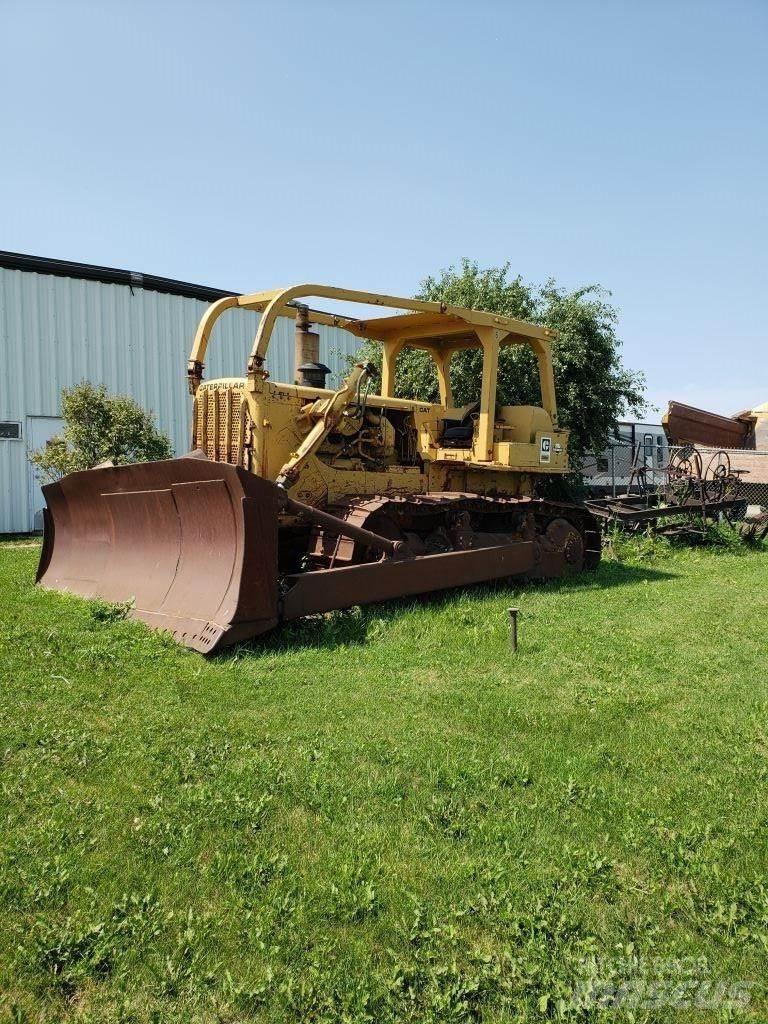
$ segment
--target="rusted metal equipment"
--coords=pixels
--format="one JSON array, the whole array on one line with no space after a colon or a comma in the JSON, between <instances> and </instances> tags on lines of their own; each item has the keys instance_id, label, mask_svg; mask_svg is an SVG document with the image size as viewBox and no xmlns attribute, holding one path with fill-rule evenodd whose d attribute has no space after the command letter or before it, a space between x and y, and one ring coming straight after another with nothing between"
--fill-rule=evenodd
<instances>
[{"instance_id":1,"label":"rusted metal equipment","mask_svg":"<svg viewBox=\"0 0 768 1024\"><path fill-rule=\"evenodd\" d=\"M266 631L277 623L278 578L277 571L278 494L275 485L239 468L202 459L186 458L74 473L44 488L47 505L44 540L38 580L45 586L111 601L134 600L134 616L157 628L170 630L179 642L203 651L214 649L225 636L229 642Z\"/></svg>"},{"instance_id":2,"label":"rusted metal equipment","mask_svg":"<svg viewBox=\"0 0 768 1024\"><path fill-rule=\"evenodd\" d=\"M662 426L671 445L690 444L721 448L743 448L750 447L750 437L753 433L756 416L749 411L728 417L696 408L676 401L669 401L667 410L662 419Z\"/></svg>"},{"instance_id":3,"label":"rusted metal equipment","mask_svg":"<svg viewBox=\"0 0 768 1024\"><path fill-rule=\"evenodd\" d=\"M732 469L728 453L723 450L707 455L706 466L700 451L694 445L686 445L672 452L666 469L664 486L657 490L646 487L641 472L638 479L638 491L612 498L594 499L586 501L587 508L607 526L617 525L631 531L643 529L665 520L685 520L686 523L666 524L655 527L656 531L670 536L684 533L699 532L692 524L694 519L704 520L724 517L729 520L743 511L745 503L740 494L740 470Z\"/></svg>"},{"instance_id":4,"label":"rusted metal equipment","mask_svg":"<svg viewBox=\"0 0 768 1024\"><path fill-rule=\"evenodd\" d=\"M567 431L558 427L550 350L553 331L509 318L432 302L308 285L279 291L228 297L212 305L201 320L187 367L193 402L192 454L168 461L74 473L43 489L49 507L38 579L42 586L115 601L133 600L132 615L173 634L179 642L205 653L270 630L281 621L358 604L507 577L551 578L596 567L600 557L599 524L585 507L545 501L534 496L542 480L568 471ZM257 310L262 315L244 378L202 381L206 349L215 321L229 308ZM322 387L328 370L321 362L316 324L334 326L382 344L381 394L372 393L377 374L369 363L358 363L335 392ZM495 403L499 349L510 344L530 345L538 360L542 405L506 408ZM440 388L439 404L395 398L395 359L406 346L426 349L435 364ZM295 384L272 383L265 367L268 344L278 317L296 318ZM462 409L453 406L448 368L454 351L479 348L484 356L478 401ZM390 308L399 312L362 319L314 310L302 300L313 297Z\"/></svg>"}]
</instances>

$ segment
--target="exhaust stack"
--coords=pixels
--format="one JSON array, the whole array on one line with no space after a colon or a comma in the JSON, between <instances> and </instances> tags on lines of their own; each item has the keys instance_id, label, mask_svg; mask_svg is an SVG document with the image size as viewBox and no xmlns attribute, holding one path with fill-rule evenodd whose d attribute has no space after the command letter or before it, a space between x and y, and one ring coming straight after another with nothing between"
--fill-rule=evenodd
<instances>
[{"instance_id":1,"label":"exhaust stack","mask_svg":"<svg viewBox=\"0 0 768 1024\"><path fill-rule=\"evenodd\" d=\"M297 307L295 326L295 349L294 358L295 376L294 383L304 386L320 388L325 388L325 378L330 371L328 367L319 362L319 333L310 331L309 310L306 305L300 304Z\"/></svg>"},{"instance_id":2,"label":"exhaust stack","mask_svg":"<svg viewBox=\"0 0 768 1024\"><path fill-rule=\"evenodd\" d=\"M309 310L305 304L297 304L295 323L295 369L297 374L300 367L305 363L319 362L319 333L310 331Z\"/></svg>"}]
</instances>

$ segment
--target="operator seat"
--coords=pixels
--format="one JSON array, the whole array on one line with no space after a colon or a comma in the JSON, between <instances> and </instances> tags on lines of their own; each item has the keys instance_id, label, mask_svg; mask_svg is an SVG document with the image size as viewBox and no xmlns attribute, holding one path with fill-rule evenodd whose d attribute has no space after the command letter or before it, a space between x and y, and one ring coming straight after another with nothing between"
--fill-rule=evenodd
<instances>
[{"instance_id":1,"label":"operator seat","mask_svg":"<svg viewBox=\"0 0 768 1024\"><path fill-rule=\"evenodd\" d=\"M474 423L472 416L479 412L480 404L479 400L457 410L455 415L446 417L441 419L441 425L440 444L446 448L466 448L471 447L474 433Z\"/></svg>"}]
</instances>

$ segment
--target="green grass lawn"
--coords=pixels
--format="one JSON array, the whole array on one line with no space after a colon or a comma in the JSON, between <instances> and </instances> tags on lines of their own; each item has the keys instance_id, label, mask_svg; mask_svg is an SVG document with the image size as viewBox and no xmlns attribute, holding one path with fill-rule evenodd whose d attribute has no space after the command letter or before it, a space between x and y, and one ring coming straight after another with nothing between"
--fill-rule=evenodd
<instances>
[{"instance_id":1,"label":"green grass lawn","mask_svg":"<svg viewBox=\"0 0 768 1024\"><path fill-rule=\"evenodd\" d=\"M32 587L37 547L4 544L0 548L0 1021L390 1021L617 1020L616 1011L577 1007L572 994L578 981L640 971L706 972L710 982L752 982L750 1006L743 1011L635 1010L633 1020L768 1019L768 851L765 828L768 805L768 558L765 551L679 551L605 562L593 577L547 586L481 588L419 603L397 602L304 623L269 640L207 661L100 607ZM506 607L520 606L520 651L509 653Z\"/></svg>"}]
</instances>

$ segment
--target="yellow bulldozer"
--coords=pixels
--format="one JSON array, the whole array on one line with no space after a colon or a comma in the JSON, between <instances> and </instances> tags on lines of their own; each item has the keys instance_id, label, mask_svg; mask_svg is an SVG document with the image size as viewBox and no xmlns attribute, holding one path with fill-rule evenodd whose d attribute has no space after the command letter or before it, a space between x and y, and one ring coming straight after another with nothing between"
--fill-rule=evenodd
<instances>
[{"instance_id":1,"label":"yellow bulldozer","mask_svg":"<svg viewBox=\"0 0 768 1024\"><path fill-rule=\"evenodd\" d=\"M512 318L444 304L319 285L301 285L286 289L224 298L210 305L199 325L187 368L193 415L191 454L162 462L101 467L69 475L47 486L44 542L37 579L42 586L111 601L131 601L133 615L203 654L266 632L285 620L359 604L509 577L553 578L594 568L601 557L598 524L584 507L539 498L544 481L568 472L567 431L558 426L551 354L554 331ZM203 381L204 360L214 324L228 309L256 310L261 316L244 377ZM356 363L337 391L324 387L329 369L319 362L318 325L332 326L381 345L381 375L369 361ZM541 405L505 406L496 402L499 351L507 345L529 345L538 360ZM407 347L425 350L433 360L439 384L440 403L395 398L397 356ZM466 348L481 349L483 359L478 401L460 408L453 405L450 375L451 356ZM273 383L267 370L270 339L280 317L295 320L295 382ZM310 298L364 307L360 318L312 309Z\"/></svg>"}]
</instances>

